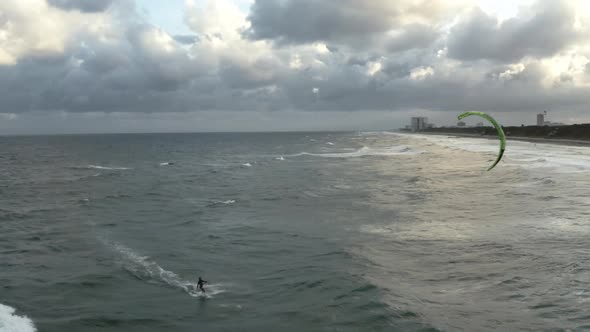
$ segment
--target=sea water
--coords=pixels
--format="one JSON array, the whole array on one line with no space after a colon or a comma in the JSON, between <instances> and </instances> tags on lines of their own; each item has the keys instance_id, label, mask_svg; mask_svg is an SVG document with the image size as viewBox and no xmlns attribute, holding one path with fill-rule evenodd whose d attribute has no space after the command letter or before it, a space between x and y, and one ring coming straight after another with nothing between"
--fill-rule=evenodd
<instances>
[{"instance_id":1,"label":"sea water","mask_svg":"<svg viewBox=\"0 0 590 332\"><path fill-rule=\"evenodd\" d=\"M483 139L359 132L355 133L182 134L33 136L0 137L0 331L261 331L491 331L590 330L590 148L509 141L503 161L492 171L484 172L497 155L498 141ZM195 288L199 277L209 281L204 295Z\"/></svg>"}]
</instances>

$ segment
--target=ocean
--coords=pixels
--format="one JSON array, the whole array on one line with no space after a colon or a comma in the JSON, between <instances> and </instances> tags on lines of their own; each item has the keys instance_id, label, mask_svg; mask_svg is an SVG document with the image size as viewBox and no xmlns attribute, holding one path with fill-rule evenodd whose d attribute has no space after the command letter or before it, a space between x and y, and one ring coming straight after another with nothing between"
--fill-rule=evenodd
<instances>
[{"instance_id":1,"label":"ocean","mask_svg":"<svg viewBox=\"0 0 590 332\"><path fill-rule=\"evenodd\" d=\"M490 172L485 172L499 150L497 140L373 132L347 133L171 134L28 136L0 137L0 331L20 332L111 331L590 331L590 148L508 141L504 160ZM199 276L208 281L205 295L195 289Z\"/></svg>"}]
</instances>

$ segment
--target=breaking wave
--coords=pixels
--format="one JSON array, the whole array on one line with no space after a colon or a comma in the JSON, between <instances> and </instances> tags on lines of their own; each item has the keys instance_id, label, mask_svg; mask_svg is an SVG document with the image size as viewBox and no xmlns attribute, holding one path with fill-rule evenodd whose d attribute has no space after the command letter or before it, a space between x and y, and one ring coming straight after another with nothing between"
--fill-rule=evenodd
<instances>
[{"instance_id":1,"label":"breaking wave","mask_svg":"<svg viewBox=\"0 0 590 332\"><path fill-rule=\"evenodd\" d=\"M71 168L76 169L88 169L107 170L129 170L132 168L124 167L115 167L96 165L88 165L86 166L76 166Z\"/></svg>"},{"instance_id":2,"label":"breaking wave","mask_svg":"<svg viewBox=\"0 0 590 332\"><path fill-rule=\"evenodd\" d=\"M9 306L0 303L0 331L5 332L33 332L37 331L31 319L25 316L20 316L15 314L15 309Z\"/></svg>"},{"instance_id":3,"label":"breaking wave","mask_svg":"<svg viewBox=\"0 0 590 332\"><path fill-rule=\"evenodd\" d=\"M510 144L503 162L507 165L521 167L529 169L538 169L544 171L548 169L556 173L582 173L590 170L590 150L588 147L568 146L549 144L539 144L532 142L510 140ZM465 137L453 137L438 135L402 134L406 137L421 139L437 145L453 149L474 152L488 153L492 155L497 154L498 144L497 140L493 139L488 139Z\"/></svg>"},{"instance_id":4,"label":"breaking wave","mask_svg":"<svg viewBox=\"0 0 590 332\"><path fill-rule=\"evenodd\" d=\"M210 202L212 203L208 204L208 207L213 207L221 205L230 205L236 203L236 200L235 200L232 199L232 200L219 201L215 200Z\"/></svg>"},{"instance_id":5,"label":"breaking wave","mask_svg":"<svg viewBox=\"0 0 590 332\"><path fill-rule=\"evenodd\" d=\"M367 131L363 132L358 132L357 131L356 136L364 137L362 136L382 136L386 135L397 136L401 136L399 133L387 131Z\"/></svg>"},{"instance_id":6,"label":"breaking wave","mask_svg":"<svg viewBox=\"0 0 590 332\"><path fill-rule=\"evenodd\" d=\"M123 167L111 167L96 165L89 165L88 168L90 169L94 169L111 170L128 170L131 168Z\"/></svg>"},{"instance_id":7,"label":"breaking wave","mask_svg":"<svg viewBox=\"0 0 590 332\"><path fill-rule=\"evenodd\" d=\"M370 156L385 156L408 155L414 155L424 153L421 151L417 151L410 148L406 146L397 146L386 148L372 148L365 146L357 150L350 152L341 152L319 153L315 153L303 152L292 155L289 157L309 156L329 158L348 158Z\"/></svg>"}]
</instances>

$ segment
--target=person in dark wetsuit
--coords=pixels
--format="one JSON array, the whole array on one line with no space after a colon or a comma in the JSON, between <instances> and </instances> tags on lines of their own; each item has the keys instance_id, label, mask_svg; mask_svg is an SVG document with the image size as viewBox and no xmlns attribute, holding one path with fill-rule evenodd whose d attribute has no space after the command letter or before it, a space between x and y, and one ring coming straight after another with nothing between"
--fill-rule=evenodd
<instances>
[{"instance_id":1,"label":"person in dark wetsuit","mask_svg":"<svg viewBox=\"0 0 590 332\"><path fill-rule=\"evenodd\" d=\"M205 290L203 287L204 284L208 282L204 280L203 280L200 276L197 284L197 288L201 290L204 294Z\"/></svg>"}]
</instances>

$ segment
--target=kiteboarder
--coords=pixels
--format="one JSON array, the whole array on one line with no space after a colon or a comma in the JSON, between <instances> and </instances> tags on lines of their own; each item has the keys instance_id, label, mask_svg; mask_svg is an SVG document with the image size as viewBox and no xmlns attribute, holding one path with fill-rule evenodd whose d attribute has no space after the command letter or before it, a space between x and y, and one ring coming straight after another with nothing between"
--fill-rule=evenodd
<instances>
[{"instance_id":1,"label":"kiteboarder","mask_svg":"<svg viewBox=\"0 0 590 332\"><path fill-rule=\"evenodd\" d=\"M201 290L204 294L205 293L205 289L203 287L204 284L208 282L204 280L200 277L199 277L197 285L197 288Z\"/></svg>"}]
</instances>

